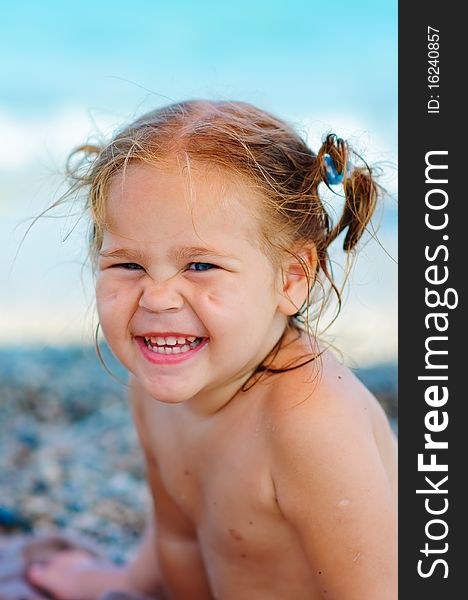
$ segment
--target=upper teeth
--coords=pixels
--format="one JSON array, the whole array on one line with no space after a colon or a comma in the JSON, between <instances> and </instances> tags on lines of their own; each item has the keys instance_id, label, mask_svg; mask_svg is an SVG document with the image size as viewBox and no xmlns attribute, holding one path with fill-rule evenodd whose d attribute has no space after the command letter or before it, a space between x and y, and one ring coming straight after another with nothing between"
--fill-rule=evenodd
<instances>
[{"instance_id":1,"label":"upper teeth","mask_svg":"<svg viewBox=\"0 0 468 600\"><path fill-rule=\"evenodd\" d=\"M165 345L174 346L177 344L184 345L192 342L196 340L196 336L181 337L170 336L166 337L145 337L145 341L160 346Z\"/></svg>"}]
</instances>

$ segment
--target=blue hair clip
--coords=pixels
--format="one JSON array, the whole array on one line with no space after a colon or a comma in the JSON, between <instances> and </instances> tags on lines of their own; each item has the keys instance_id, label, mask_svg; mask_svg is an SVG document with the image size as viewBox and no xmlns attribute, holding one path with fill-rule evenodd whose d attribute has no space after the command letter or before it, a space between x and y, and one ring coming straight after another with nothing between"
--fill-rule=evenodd
<instances>
[{"instance_id":1,"label":"blue hair clip","mask_svg":"<svg viewBox=\"0 0 468 600\"><path fill-rule=\"evenodd\" d=\"M334 162L332 158L329 154L324 154L323 160L325 168L326 176L326 180L329 185L337 185L342 183L344 178L345 170L340 173L339 174L337 170ZM347 175L349 175L351 171L350 163L348 162L346 167Z\"/></svg>"}]
</instances>

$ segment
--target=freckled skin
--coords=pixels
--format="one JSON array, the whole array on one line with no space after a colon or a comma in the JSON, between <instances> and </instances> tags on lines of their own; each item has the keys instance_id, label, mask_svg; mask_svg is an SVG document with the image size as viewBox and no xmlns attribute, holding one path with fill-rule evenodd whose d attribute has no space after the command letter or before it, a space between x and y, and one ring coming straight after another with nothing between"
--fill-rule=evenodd
<instances>
[{"instance_id":1,"label":"freckled skin","mask_svg":"<svg viewBox=\"0 0 468 600\"><path fill-rule=\"evenodd\" d=\"M190 182L178 168L159 170L152 167L129 165L124 178L118 177L111 184L106 216L109 227L103 233L102 252L124 247L143 254L141 258L100 258L97 278L96 299L101 328L114 354L155 398L163 402L175 403L187 401L199 411L212 412L229 400L278 340L286 325L286 316L277 309L281 273L273 273L271 262L252 242L258 234L258 224L248 207L259 201L242 181L231 183L192 167ZM134 332L172 331L209 337L209 343L200 353L198 359L176 367L155 366L141 358L141 351L130 335ZM178 259L173 251L180 246L204 246L215 250L217 255ZM203 272L194 270L194 262L212 265ZM227 202L218 202L222 191ZM124 268L131 263L138 268Z\"/></svg>"},{"instance_id":2,"label":"freckled skin","mask_svg":"<svg viewBox=\"0 0 468 600\"><path fill-rule=\"evenodd\" d=\"M230 534L235 540L242 541L243 539L242 535L241 535L236 531L233 529L229 529L229 532Z\"/></svg>"},{"instance_id":3,"label":"freckled skin","mask_svg":"<svg viewBox=\"0 0 468 600\"><path fill-rule=\"evenodd\" d=\"M142 394L138 403L151 440L150 453L159 457L160 467L153 490L156 501L162 486L171 499L171 516L189 532L197 529L201 555L208 564L205 568L213 596L229 600L241 597L280 600L292 597L302 600L318 600L324 596L332 598L375 600L396 598L396 576L393 591L389 583L379 589L379 582L386 579L366 556L374 551L358 529L352 538L330 547L326 552L341 566L338 572L317 568L328 561L321 559L319 541L316 558L304 552L302 540L294 524L288 521L280 510L271 480L272 465L271 414L272 406L281 411L286 410L290 419L294 409L290 407L304 397L303 390L314 390L307 408L311 415L321 410L321 396L327 394L325 379L335 370L347 373L343 377L345 389L354 388L356 412L361 404L367 402L369 410L365 428L356 434L369 436L369 442L374 445L375 458L381 463L392 498L392 511L396 509L396 461L394 437L380 408L354 377L331 356L326 356L323 366L322 384L304 384L313 374L312 368L301 376L300 370L290 372L285 378L274 376L238 397L209 423L205 423L199 436L194 433L197 420L176 414L168 407L157 403L148 395ZM337 511L334 528L346 527L346 513L355 505L367 511L365 499L338 496L334 503ZM177 477L178 465L189 461L193 479L189 486ZM369 578L369 595L365 595L359 588L360 565L363 565L365 584ZM347 570L349 592L342 591L339 580ZM318 524L330 516L318 512L310 518ZM342 559L338 551L344 543L349 547L348 558ZM182 564L173 563L174 577L180 577ZM385 537L381 547L386 547L393 541ZM339 594L331 590L330 582L338 586ZM295 403L291 401L291 389L296 389ZM304 515L307 503L315 501L303 499ZM397 558L389 554L387 560L389 564ZM314 546L313 533L311 529L309 542ZM265 424L255 436L260 421ZM388 527L382 514L382 528ZM251 589L260 590L257 595L251 595ZM353 585L361 595L353 595ZM307 347L303 339L301 352ZM181 489L186 495L180 500ZM355 465L357 472L363 465Z\"/></svg>"},{"instance_id":4,"label":"freckled skin","mask_svg":"<svg viewBox=\"0 0 468 600\"><path fill-rule=\"evenodd\" d=\"M246 392L240 389L284 333L284 344L270 367L278 369L311 352L308 337L285 325L307 296L307 283L292 262L283 264L284 274L278 273L253 242L258 236L258 224L251 211L258 198L245 182L207 172L193 164L191 181L175 167L162 171L151 166L128 165L125 180L118 177L111 184L102 249L130 248L134 256L100 259L96 295L101 327L113 353L130 372L129 393L135 424L147 463L147 478L154 501L154 517L134 562L127 571L106 570L94 564L83 574L83 566L57 559L40 585L62 599L98 598L118 581L120 588L152 593L161 583L170 600L321 600L396 600L396 442L381 407L355 376L326 351L319 360L292 371L266 376ZM134 336L149 331L179 332L209 338L206 348L180 365L156 365L143 356ZM174 247L201 245L214 247L223 257L175 258ZM197 261L217 266L202 273L192 268ZM314 267L313 251L302 256Z\"/></svg>"},{"instance_id":5,"label":"freckled skin","mask_svg":"<svg viewBox=\"0 0 468 600\"><path fill-rule=\"evenodd\" d=\"M393 600L396 596L396 443L384 415L373 396L327 351L319 361L289 372L267 376L244 393L240 388L285 331L284 345L271 366L277 368L311 351L307 337L286 327L288 315L294 314L307 292L306 284L287 267L284 280L251 242L254 232L251 207L257 199L242 183L218 185L215 176L193 170L194 212L187 211L187 182L177 170L161 172L151 167L129 167L125 181L115 180L107 217L112 227L104 236L104 247L126 244L145 253L138 271L112 267L112 262L103 262L97 284L98 310L104 334L114 354L130 370L130 397L135 423L147 462L148 481L154 500L158 557L150 569L160 569L164 585L171 599L276 600L318 600L325 595L343 600ZM207 346L196 357L175 367L156 366L143 357L132 336L133 331L181 331L210 338ZM193 260L219 264L217 269L198 274L169 255L174 244L195 245L203 241L235 259L198 258ZM221 206L217 205L217 189L225 192ZM135 259L118 259L114 263L135 263Z\"/></svg>"}]
</instances>

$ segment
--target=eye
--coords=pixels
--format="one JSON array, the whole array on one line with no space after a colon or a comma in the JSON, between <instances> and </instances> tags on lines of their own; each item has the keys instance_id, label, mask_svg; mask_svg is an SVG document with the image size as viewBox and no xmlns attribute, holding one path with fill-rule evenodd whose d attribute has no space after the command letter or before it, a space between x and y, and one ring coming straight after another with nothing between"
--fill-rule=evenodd
<instances>
[{"instance_id":1,"label":"eye","mask_svg":"<svg viewBox=\"0 0 468 600\"><path fill-rule=\"evenodd\" d=\"M111 268L122 268L126 270L139 270L143 268L139 265L135 263L121 263L119 264L111 265Z\"/></svg>"},{"instance_id":2,"label":"eye","mask_svg":"<svg viewBox=\"0 0 468 600\"><path fill-rule=\"evenodd\" d=\"M189 264L189 269L190 270L194 270L199 272L219 268L219 267L210 263L194 262ZM199 267L194 269L190 269L193 265L193 267Z\"/></svg>"}]
</instances>

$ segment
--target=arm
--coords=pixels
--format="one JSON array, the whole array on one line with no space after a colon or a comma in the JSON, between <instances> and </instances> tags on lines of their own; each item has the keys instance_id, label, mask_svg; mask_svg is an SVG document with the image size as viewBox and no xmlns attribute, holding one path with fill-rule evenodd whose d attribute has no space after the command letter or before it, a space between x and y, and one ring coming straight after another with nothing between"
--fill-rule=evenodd
<instances>
[{"instance_id":1,"label":"arm","mask_svg":"<svg viewBox=\"0 0 468 600\"><path fill-rule=\"evenodd\" d=\"M273 443L273 476L279 507L285 517L296 530L323 597L329 600L394 600L397 596L397 534L396 509L387 476L376 447L369 423L348 406L344 409L330 398L330 402L325 402L312 410L305 405L292 408L277 426Z\"/></svg>"},{"instance_id":2,"label":"arm","mask_svg":"<svg viewBox=\"0 0 468 600\"><path fill-rule=\"evenodd\" d=\"M130 589L135 589L147 594L157 594L161 589L162 581L157 554L156 543L156 531L154 519L152 518L145 532L144 537L133 560L128 565L126 569L127 579Z\"/></svg>"},{"instance_id":3,"label":"arm","mask_svg":"<svg viewBox=\"0 0 468 600\"><path fill-rule=\"evenodd\" d=\"M131 589L136 589L144 593L151 594L158 593L161 589L162 581L161 571L157 551L156 524L153 513L152 513L142 541L133 560L129 563L126 569L126 574ZM144 427L141 412L141 405L143 398L143 391L136 381L133 376L130 376L128 392L130 405L133 411L133 416L135 425L139 439L144 455L147 456L149 451L146 431Z\"/></svg>"},{"instance_id":4,"label":"arm","mask_svg":"<svg viewBox=\"0 0 468 600\"><path fill-rule=\"evenodd\" d=\"M129 383L129 395L132 405L135 425L146 460L148 482L153 497L154 505L153 535L149 533L130 568L134 582L140 586L145 582L154 587L164 585L164 589L168 591L172 600L184 600L192 597L201 600L211 600L211 593L198 543L197 534L193 524L175 503L167 491L160 476L158 465L152 449L145 411L145 402L157 402L148 397L135 378L131 377Z\"/></svg>"}]
</instances>

